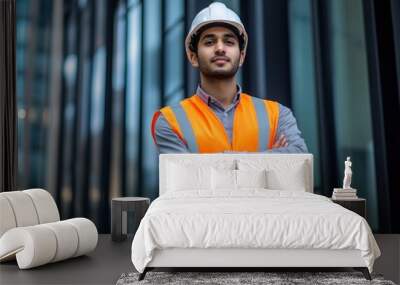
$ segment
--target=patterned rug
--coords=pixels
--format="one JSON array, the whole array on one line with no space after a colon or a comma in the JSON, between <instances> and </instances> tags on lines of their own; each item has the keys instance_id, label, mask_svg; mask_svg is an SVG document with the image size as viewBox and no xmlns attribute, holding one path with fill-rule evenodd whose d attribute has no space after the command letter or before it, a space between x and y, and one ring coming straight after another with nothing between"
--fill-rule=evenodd
<instances>
[{"instance_id":1,"label":"patterned rug","mask_svg":"<svg viewBox=\"0 0 400 285\"><path fill-rule=\"evenodd\" d=\"M146 284L170 284L174 285L199 284L211 284L215 285L220 284L224 285L241 284L280 284L284 285L301 284L335 284L339 285L352 284L381 284L396 285L391 281L383 279L382 275L371 274L372 281L366 280L361 272L159 272L149 271L142 281L138 281L139 273L132 273L122 274L116 284L121 285Z\"/></svg>"}]
</instances>

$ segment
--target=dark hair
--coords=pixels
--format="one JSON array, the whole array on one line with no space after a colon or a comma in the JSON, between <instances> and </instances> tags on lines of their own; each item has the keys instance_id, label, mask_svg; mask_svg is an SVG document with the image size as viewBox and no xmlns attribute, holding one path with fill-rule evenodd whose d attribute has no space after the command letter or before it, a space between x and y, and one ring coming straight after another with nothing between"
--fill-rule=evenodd
<instances>
[{"instance_id":1,"label":"dark hair","mask_svg":"<svg viewBox=\"0 0 400 285\"><path fill-rule=\"evenodd\" d=\"M230 24L222 22L214 22L209 24L205 25L199 29L196 33L192 34L189 45L189 49L193 52L197 53L198 45L198 43L200 39L200 35L207 29L214 27L224 27L230 29L237 37L239 41L239 49L242 51L244 48L245 40L244 35L240 33L238 29L234 26Z\"/></svg>"}]
</instances>

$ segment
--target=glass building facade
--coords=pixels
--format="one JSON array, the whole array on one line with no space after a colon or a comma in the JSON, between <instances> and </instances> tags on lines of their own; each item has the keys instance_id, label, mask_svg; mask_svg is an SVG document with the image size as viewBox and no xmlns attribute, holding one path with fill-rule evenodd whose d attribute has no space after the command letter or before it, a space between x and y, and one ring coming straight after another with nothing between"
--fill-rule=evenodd
<instances>
[{"instance_id":1,"label":"glass building facade","mask_svg":"<svg viewBox=\"0 0 400 285\"><path fill-rule=\"evenodd\" d=\"M212 1L176 0L63 0L17 0L17 90L18 116L18 189L38 187L47 189L55 198L63 218L82 216L91 218L102 233L110 230L110 199L119 196L145 196L153 199L158 196L158 154L150 130L152 115L162 106L174 104L194 93L198 82L198 74L189 64L185 56L184 40L194 15ZM293 111L310 151L314 156L314 184L316 193L330 196L333 188L342 186L344 162L347 156L352 156L354 173L352 186L359 190L359 196L367 198L368 221L375 232L395 232L399 224L383 224L382 211L389 211L383 202L381 196L377 179L380 172L376 159L376 151L381 145L375 141L378 126L374 125L374 105L371 99L371 69L365 3L361 0L340 0L318 1L306 0L260 1L231 0L222 2L240 14L250 36L248 53L245 65L238 75L238 81L245 91L254 96L276 100L290 107ZM393 24L398 27L398 14L393 13ZM394 28L396 44L400 43L398 31ZM397 68L400 57L397 49Z\"/></svg>"}]
</instances>

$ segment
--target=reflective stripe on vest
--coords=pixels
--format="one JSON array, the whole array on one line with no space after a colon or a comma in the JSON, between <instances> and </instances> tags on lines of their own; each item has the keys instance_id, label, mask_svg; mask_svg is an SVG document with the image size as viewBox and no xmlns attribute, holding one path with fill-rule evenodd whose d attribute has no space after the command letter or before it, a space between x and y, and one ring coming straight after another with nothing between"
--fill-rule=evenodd
<instances>
[{"instance_id":1,"label":"reflective stripe on vest","mask_svg":"<svg viewBox=\"0 0 400 285\"><path fill-rule=\"evenodd\" d=\"M268 146L269 136L269 122L267 110L264 103L264 100L257 98L253 97L251 98L255 107L257 116L257 122L261 122L265 122L264 124L260 124L258 123L259 127L258 142L259 140L259 151L263 151L267 150Z\"/></svg>"},{"instance_id":2,"label":"reflective stripe on vest","mask_svg":"<svg viewBox=\"0 0 400 285\"><path fill-rule=\"evenodd\" d=\"M193 153L198 153L198 148L196 140L194 135L193 130L189 122L189 120L183 108L179 103L178 105L170 107L175 115L178 122L181 128L181 130L186 141L189 151Z\"/></svg>"},{"instance_id":3,"label":"reflective stripe on vest","mask_svg":"<svg viewBox=\"0 0 400 285\"><path fill-rule=\"evenodd\" d=\"M264 151L272 147L276 134L279 116L279 103L261 99L242 93L238 104L234 112L232 138L230 143L229 138L221 121L210 107L200 98L196 95L181 101L178 105L171 107L164 107L160 111L164 116L166 120L177 135L187 146L190 152L199 153L210 153L227 151L244 151L253 152ZM154 124L152 124L152 131L154 136ZM153 122L157 116L157 111L153 118Z\"/></svg>"},{"instance_id":4,"label":"reflective stripe on vest","mask_svg":"<svg viewBox=\"0 0 400 285\"><path fill-rule=\"evenodd\" d=\"M272 126L268 129L270 130L269 137L268 149L271 149L276 139L277 129L278 131L279 116L280 108L279 110L279 105L277 102L268 100L264 100L265 106L265 107L268 111L269 126Z\"/></svg>"}]
</instances>

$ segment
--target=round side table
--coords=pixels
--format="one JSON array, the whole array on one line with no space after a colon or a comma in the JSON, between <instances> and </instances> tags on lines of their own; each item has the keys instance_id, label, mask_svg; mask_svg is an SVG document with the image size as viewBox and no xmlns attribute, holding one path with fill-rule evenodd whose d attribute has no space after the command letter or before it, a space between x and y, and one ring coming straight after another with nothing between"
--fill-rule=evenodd
<instances>
[{"instance_id":1,"label":"round side table","mask_svg":"<svg viewBox=\"0 0 400 285\"><path fill-rule=\"evenodd\" d=\"M111 231L112 241L124 241L127 237L127 223L128 221L127 216L127 212L133 212L135 217L134 220L134 234L139 226L141 220L145 214L150 204L150 199L142 197L120 197L118 198L113 198L111 204Z\"/></svg>"}]
</instances>

